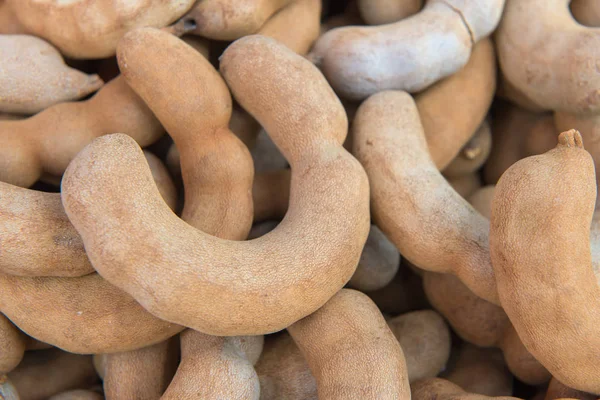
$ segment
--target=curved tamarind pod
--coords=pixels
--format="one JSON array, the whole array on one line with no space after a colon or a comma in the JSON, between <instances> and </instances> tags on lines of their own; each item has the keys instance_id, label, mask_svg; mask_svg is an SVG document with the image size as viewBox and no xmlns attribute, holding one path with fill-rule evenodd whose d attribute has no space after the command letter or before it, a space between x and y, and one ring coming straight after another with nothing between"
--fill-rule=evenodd
<instances>
[{"instance_id":1,"label":"curved tamarind pod","mask_svg":"<svg viewBox=\"0 0 600 400\"><path fill-rule=\"evenodd\" d=\"M373 291L384 287L389 284L396 274L400 265L400 255L392 242L390 242L376 225L372 225L367 240L362 252L358 265L354 274L348 283L349 287L365 292Z\"/></svg>"},{"instance_id":2,"label":"curved tamarind pod","mask_svg":"<svg viewBox=\"0 0 600 400\"><path fill-rule=\"evenodd\" d=\"M211 336L189 329L181 333L181 356L182 360L176 374L164 395L160 398L166 400L171 399L175 400L188 398L215 399L259 399L260 388L258 377L246 353L241 350L238 337L221 337Z\"/></svg>"},{"instance_id":3,"label":"curved tamarind pod","mask_svg":"<svg viewBox=\"0 0 600 400\"><path fill-rule=\"evenodd\" d=\"M0 376L13 370L21 361L24 355L26 348L26 337L10 320L0 313Z\"/></svg>"},{"instance_id":4,"label":"curved tamarind pod","mask_svg":"<svg viewBox=\"0 0 600 400\"><path fill-rule=\"evenodd\" d=\"M18 394L16 389L12 383L6 375L0 375L0 398L4 400L20 400L19 394Z\"/></svg>"},{"instance_id":5,"label":"curved tamarind pod","mask_svg":"<svg viewBox=\"0 0 600 400\"><path fill-rule=\"evenodd\" d=\"M260 400L296 399L317 400L317 385L306 361L295 342L286 331L266 338L263 352L255 367L260 383Z\"/></svg>"},{"instance_id":6,"label":"curved tamarind pod","mask_svg":"<svg viewBox=\"0 0 600 400\"><path fill-rule=\"evenodd\" d=\"M452 275L425 272L423 279L425 292L432 306L445 317L459 337L468 342L483 347L499 347L502 351L509 370L522 381L532 385L537 385L547 382L550 377L549 372L533 356L523 345L502 308L488 302L478 297L469 290L462 282Z\"/></svg>"},{"instance_id":7,"label":"curved tamarind pod","mask_svg":"<svg viewBox=\"0 0 600 400\"><path fill-rule=\"evenodd\" d=\"M423 7L423 0L358 0L357 3L361 16L368 25L382 25L396 22L415 14Z\"/></svg>"},{"instance_id":8,"label":"curved tamarind pod","mask_svg":"<svg viewBox=\"0 0 600 400\"><path fill-rule=\"evenodd\" d=\"M221 59L222 73L240 104L263 125L292 166L292 184L289 210L281 224L269 234L253 241L239 242L223 240L194 229L177 218L160 200L147 168L140 162L141 151L134 141L123 135L112 135L97 139L71 163L63 180L62 199L70 219L83 237L87 253L95 269L110 281L133 295L148 310L164 319L183 322L187 326L207 334L222 335L262 334L279 330L318 309L349 280L356 267L369 228L368 183L361 165L340 145L346 134L347 122L343 108L324 78L310 62L269 38L252 36L239 40L227 49ZM323 247L322 237L327 237L331 246ZM154 36L147 28L138 34ZM178 306L184 297L189 308ZM263 293L276 293L276 301ZM129 176L139 177L135 183L130 182ZM277 118L271 114L275 106L278 110ZM299 86L303 87L302 96L296 91ZM128 194L116 199L114 193ZM172 295L173 289L179 293L176 299ZM310 120L303 117L310 112ZM146 204L143 211L138 204Z\"/></svg>"},{"instance_id":9,"label":"curved tamarind pod","mask_svg":"<svg viewBox=\"0 0 600 400\"><path fill-rule=\"evenodd\" d=\"M302 352L316 380L319 398L334 399L389 399L410 398L406 363L402 349L377 308L363 293L349 289L342 289L316 312L288 327L288 331Z\"/></svg>"},{"instance_id":10,"label":"curved tamarind pod","mask_svg":"<svg viewBox=\"0 0 600 400\"><path fill-rule=\"evenodd\" d=\"M76 389L57 394L49 398L48 400L103 400L106 398L101 394L90 390Z\"/></svg>"},{"instance_id":11,"label":"curved tamarind pod","mask_svg":"<svg viewBox=\"0 0 600 400\"><path fill-rule=\"evenodd\" d=\"M445 374L445 379L459 386L469 392L489 396L508 396L512 394L513 390L513 378L506 366L501 352L496 349L484 349L468 344L463 344L456 361L449 373Z\"/></svg>"},{"instance_id":12,"label":"curved tamarind pod","mask_svg":"<svg viewBox=\"0 0 600 400\"><path fill-rule=\"evenodd\" d=\"M460 152L443 171L443 175L450 180L455 179L468 174L476 172L480 169L487 159L491 151L492 138L491 129L487 121L484 121L475 134L463 147Z\"/></svg>"},{"instance_id":13,"label":"curved tamarind pod","mask_svg":"<svg viewBox=\"0 0 600 400\"><path fill-rule=\"evenodd\" d=\"M354 121L354 153L367 171L371 189L371 205L374 221L399 250L404 257L422 269L455 274L477 295L491 302L498 303L495 281L488 250L489 223L448 185L431 159L416 106L411 96L405 92L390 92L377 93L360 106ZM447 243L442 249L438 243Z\"/></svg>"},{"instance_id":14,"label":"curved tamarind pod","mask_svg":"<svg viewBox=\"0 0 600 400\"><path fill-rule=\"evenodd\" d=\"M117 77L102 87L91 99L80 102L68 102L55 105L27 119L14 121L0 121L0 181L28 188L44 173L59 176L64 172L68 164L83 147L95 138L108 133L123 132L131 136L142 146L149 145L164 134L164 130L150 110L128 85L122 77Z\"/></svg>"},{"instance_id":15,"label":"curved tamarind pod","mask_svg":"<svg viewBox=\"0 0 600 400\"><path fill-rule=\"evenodd\" d=\"M596 49L600 43L600 30L578 24L571 14L568 7L570 0L527 0L523 1L508 1L501 21L495 36L500 68L505 79L529 100L542 108L579 114L600 112L600 78L595 65L599 62Z\"/></svg>"},{"instance_id":16,"label":"curved tamarind pod","mask_svg":"<svg viewBox=\"0 0 600 400\"><path fill-rule=\"evenodd\" d=\"M493 45L489 39L483 39L475 45L468 61L464 67L449 77L438 82L423 92L416 95L415 100L424 129L431 157L438 168L443 171L484 122L485 117L492 102L496 86L496 63Z\"/></svg>"},{"instance_id":17,"label":"curved tamarind pod","mask_svg":"<svg viewBox=\"0 0 600 400\"><path fill-rule=\"evenodd\" d=\"M587 26L594 27L600 27L600 5L597 1L583 0L571 0L569 6L574 18L580 23Z\"/></svg>"},{"instance_id":18,"label":"curved tamarind pod","mask_svg":"<svg viewBox=\"0 0 600 400\"><path fill-rule=\"evenodd\" d=\"M517 398L506 396L491 397L479 394L472 393L468 393L459 386L447 380L440 378L431 378L419 381L411 385L411 395L413 400L489 400L493 399L500 400L521 400Z\"/></svg>"},{"instance_id":19,"label":"curved tamarind pod","mask_svg":"<svg viewBox=\"0 0 600 400\"><path fill-rule=\"evenodd\" d=\"M263 26L268 19L294 0L201 0L181 19L195 22L196 28L190 33L216 40L235 40L244 36L254 34Z\"/></svg>"},{"instance_id":20,"label":"curved tamarind pod","mask_svg":"<svg viewBox=\"0 0 600 400\"><path fill-rule=\"evenodd\" d=\"M28 32L51 42L65 55L72 58L93 59L113 56L118 42L127 31L142 26L164 27L176 20L191 8L195 0L162 1L158 0L141 0L129 1L117 0L99 2L92 0L69 1L37 0L6 0L19 23Z\"/></svg>"},{"instance_id":21,"label":"curved tamarind pod","mask_svg":"<svg viewBox=\"0 0 600 400\"><path fill-rule=\"evenodd\" d=\"M19 277L0 274L0 310L22 330L32 337L70 352L88 354L126 351L148 346L166 339L180 332L183 327L157 319L147 312L132 298L96 274L75 278L49 277Z\"/></svg>"},{"instance_id":22,"label":"curved tamarind pod","mask_svg":"<svg viewBox=\"0 0 600 400\"><path fill-rule=\"evenodd\" d=\"M498 289L502 305L527 349L561 382L578 390L600 394L600 372L596 366L600 356L600 336L596 333L600 321L600 290L591 267L590 244L590 227L595 206L596 192L594 166L591 157L584 149L580 133L575 129L559 134L557 147L542 155L529 157L516 163L504 173L497 185L492 206L490 245Z\"/></svg>"},{"instance_id":23,"label":"curved tamarind pod","mask_svg":"<svg viewBox=\"0 0 600 400\"><path fill-rule=\"evenodd\" d=\"M146 347L131 351L107 354L103 354L103 384L105 397L115 399L158 399L165 391L176 371L179 355L179 340L172 338L162 342Z\"/></svg>"},{"instance_id":24,"label":"curved tamarind pod","mask_svg":"<svg viewBox=\"0 0 600 400\"><path fill-rule=\"evenodd\" d=\"M92 357L67 353L57 349L52 349L27 353L19 366L8 375L22 400L47 399L52 396L67 390L90 386L98 382L98 378L93 367Z\"/></svg>"},{"instance_id":25,"label":"curved tamarind pod","mask_svg":"<svg viewBox=\"0 0 600 400\"><path fill-rule=\"evenodd\" d=\"M49 193L26 189L0 182L0 239L3 243L2 254L0 261L0 273L13 275L41 277L46 276L79 277L94 272L85 252L82 240L65 213L58 193ZM172 210L176 208L178 199L174 184L161 161L149 152L143 152L162 197Z\"/></svg>"},{"instance_id":26,"label":"curved tamarind pod","mask_svg":"<svg viewBox=\"0 0 600 400\"><path fill-rule=\"evenodd\" d=\"M0 57L3 61L0 67L0 111L9 113L34 114L52 105L62 102L75 100L85 96L99 89L104 83L98 75L89 75L68 66L64 62L60 54L52 45L37 37L26 35L0 35Z\"/></svg>"},{"instance_id":27,"label":"curved tamarind pod","mask_svg":"<svg viewBox=\"0 0 600 400\"><path fill-rule=\"evenodd\" d=\"M318 39L309 56L322 70L334 89L343 97L354 100L360 100L380 91L389 90L405 90L411 92L421 91L441 79L451 75L461 69L467 62L474 44L492 32L501 17L504 0L490 0L476 4L458 0L429 0L422 11L413 16L392 24L372 27L341 27L329 31ZM438 45L440 41L444 42L443 51Z\"/></svg>"},{"instance_id":28,"label":"curved tamarind pod","mask_svg":"<svg viewBox=\"0 0 600 400\"><path fill-rule=\"evenodd\" d=\"M582 400L598 400L598 396L596 395L584 392L567 387L555 378L552 378L548 387L544 400L566 399L567 398Z\"/></svg>"},{"instance_id":29,"label":"curved tamarind pod","mask_svg":"<svg viewBox=\"0 0 600 400\"><path fill-rule=\"evenodd\" d=\"M422 379L437 376L445 367L450 355L451 340L449 330L443 318L433 310L422 310L404 314L390 319L387 323L400 344L406 360L407 372L409 383Z\"/></svg>"}]
</instances>

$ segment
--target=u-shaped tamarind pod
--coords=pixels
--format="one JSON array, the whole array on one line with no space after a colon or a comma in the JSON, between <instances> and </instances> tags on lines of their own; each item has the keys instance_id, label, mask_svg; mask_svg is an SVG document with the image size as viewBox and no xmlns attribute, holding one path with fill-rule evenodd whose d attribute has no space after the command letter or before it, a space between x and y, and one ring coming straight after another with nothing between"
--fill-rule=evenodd
<instances>
[{"instance_id":1,"label":"u-shaped tamarind pod","mask_svg":"<svg viewBox=\"0 0 600 400\"><path fill-rule=\"evenodd\" d=\"M37 37L26 35L0 35L0 58L2 62L0 69L0 112L27 114L34 114L54 104L79 99L99 89L104 83L97 74L89 75L70 67L66 65L61 55L52 45Z\"/></svg>"},{"instance_id":2,"label":"u-shaped tamarind pod","mask_svg":"<svg viewBox=\"0 0 600 400\"><path fill-rule=\"evenodd\" d=\"M504 396L492 397L484 395L472 393L467 393L464 389L448 380L440 378L429 378L411 384L411 390L412 400L493 400L522 400L515 397Z\"/></svg>"},{"instance_id":3,"label":"u-shaped tamarind pod","mask_svg":"<svg viewBox=\"0 0 600 400\"><path fill-rule=\"evenodd\" d=\"M541 108L580 114L595 113L600 112L600 78L596 66L600 61L598 55L594 49L600 46L600 29L580 25L573 17L569 10L570 0L524 0L520 1L507 1L504 13L495 36L500 68L504 77L510 85L518 90L523 97Z\"/></svg>"},{"instance_id":4,"label":"u-shaped tamarind pod","mask_svg":"<svg viewBox=\"0 0 600 400\"><path fill-rule=\"evenodd\" d=\"M23 188L0 182L0 239L3 245L0 261L0 273L13 275L41 277L46 276L78 277L94 272L85 252L82 240L65 213L58 193L48 193ZM151 153L144 151L144 155L162 197L172 210L177 206L177 194L174 184L163 163Z\"/></svg>"},{"instance_id":5,"label":"u-shaped tamarind pod","mask_svg":"<svg viewBox=\"0 0 600 400\"><path fill-rule=\"evenodd\" d=\"M197 27L190 33L216 40L235 40L244 36L254 34L265 24L269 18L294 0L204 0L197 3L182 19L186 21L193 21Z\"/></svg>"},{"instance_id":6,"label":"u-shaped tamarind pod","mask_svg":"<svg viewBox=\"0 0 600 400\"><path fill-rule=\"evenodd\" d=\"M423 4L423 0L357 0L357 5L361 16L368 25L379 25L393 23L399 21L416 13L420 10Z\"/></svg>"},{"instance_id":7,"label":"u-shaped tamarind pod","mask_svg":"<svg viewBox=\"0 0 600 400\"><path fill-rule=\"evenodd\" d=\"M402 349L377 307L368 297L360 292L348 289L342 289L317 311L288 327L288 331L302 352L316 380L319 399L362 399L406 399L410 398L407 368Z\"/></svg>"},{"instance_id":8,"label":"u-shaped tamarind pod","mask_svg":"<svg viewBox=\"0 0 600 400\"><path fill-rule=\"evenodd\" d=\"M0 312L0 376L13 370L21 361L24 355L26 349L27 339L25 335L7 318Z\"/></svg>"},{"instance_id":9,"label":"u-shaped tamarind pod","mask_svg":"<svg viewBox=\"0 0 600 400\"><path fill-rule=\"evenodd\" d=\"M332 86L342 97L353 100L361 100L380 91L390 90L421 91L441 79L451 75L461 69L468 61L474 44L494 30L502 13L504 0L488 0L476 3L472 3L461 0L428 0L422 11L396 23L378 26L364 27L351 26L332 29L318 39L309 56L323 71ZM441 40L445 44L442 52L438 45Z\"/></svg>"},{"instance_id":10,"label":"u-shaped tamarind pod","mask_svg":"<svg viewBox=\"0 0 600 400\"><path fill-rule=\"evenodd\" d=\"M361 105L353 122L354 140L354 153L368 173L371 191L371 205L374 222L398 248L403 257L422 269L455 274L477 295L495 304L499 303L488 247L489 223L449 186L431 159L415 102L407 92L389 91L373 95Z\"/></svg>"},{"instance_id":11,"label":"u-shaped tamarind pod","mask_svg":"<svg viewBox=\"0 0 600 400\"><path fill-rule=\"evenodd\" d=\"M282 223L268 235L251 241L237 242L220 239L193 228L183 222L163 204L141 158L141 151L134 141L123 135L111 135L97 139L82 151L70 165L63 179L62 199L69 218L81 235L93 266L103 277L132 295L150 312L172 322L178 321L201 332L223 336L264 334L282 329L319 308L349 280L356 266L369 229L368 183L363 168L341 145L346 134L347 121L343 107L319 71L307 60L271 39L258 36L241 38L227 49L221 59L221 71L238 102L265 128L292 166L290 207ZM182 298L190 307L180 307ZM131 182L130 176L137 176L135 183ZM327 238L328 246L320 238Z\"/></svg>"},{"instance_id":12,"label":"u-shaped tamarind pod","mask_svg":"<svg viewBox=\"0 0 600 400\"><path fill-rule=\"evenodd\" d=\"M0 121L0 181L23 187L29 187L45 173L57 176L62 175L68 164L81 149L96 137L109 133L123 132L131 136L142 146L150 145L164 134L164 130L150 110L127 84L123 77L117 77L103 86L91 99L80 102L68 102L54 105L27 119L12 121Z\"/></svg>"},{"instance_id":13,"label":"u-shaped tamarind pod","mask_svg":"<svg viewBox=\"0 0 600 400\"><path fill-rule=\"evenodd\" d=\"M165 27L188 11L195 1L191 0L165 1L159 0L146 0L98 2L91 0L62 2L29 0L5 0L20 25L28 32L50 42L60 49L62 53L72 58L91 59L104 58L113 56L119 39L128 31L139 26Z\"/></svg>"},{"instance_id":14,"label":"u-shaped tamarind pod","mask_svg":"<svg viewBox=\"0 0 600 400\"><path fill-rule=\"evenodd\" d=\"M560 133L556 148L546 153L521 160L506 171L497 184L492 206L490 242L491 253L501 303L527 349L558 379L568 386L582 391L600 394L600 371L597 364L600 359L600 337L597 332L600 321L600 290L593 272L590 249L590 228L595 207L596 193L594 165L591 156L584 149L581 135L576 129Z\"/></svg>"},{"instance_id":15,"label":"u-shaped tamarind pod","mask_svg":"<svg viewBox=\"0 0 600 400\"><path fill-rule=\"evenodd\" d=\"M600 27L600 3L595 1L585 0L571 0L569 6L574 18L580 23L587 26L594 27Z\"/></svg>"}]
</instances>

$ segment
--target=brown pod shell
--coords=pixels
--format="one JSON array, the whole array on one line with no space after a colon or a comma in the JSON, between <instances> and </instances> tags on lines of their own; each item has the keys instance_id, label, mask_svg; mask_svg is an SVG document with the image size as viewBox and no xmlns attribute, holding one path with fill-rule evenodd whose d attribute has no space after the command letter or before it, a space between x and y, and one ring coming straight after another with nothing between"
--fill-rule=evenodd
<instances>
[{"instance_id":1,"label":"brown pod shell","mask_svg":"<svg viewBox=\"0 0 600 400\"><path fill-rule=\"evenodd\" d=\"M22 361L26 348L26 336L5 316L0 313L0 375L3 375L13 370Z\"/></svg>"}]
</instances>

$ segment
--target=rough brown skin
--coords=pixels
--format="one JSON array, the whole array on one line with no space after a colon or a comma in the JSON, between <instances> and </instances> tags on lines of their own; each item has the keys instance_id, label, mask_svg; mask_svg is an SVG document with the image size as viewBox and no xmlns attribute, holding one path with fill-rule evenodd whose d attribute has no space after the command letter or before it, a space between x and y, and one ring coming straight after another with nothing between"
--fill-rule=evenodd
<instances>
[{"instance_id":1,"label":"rough brown skin","mask_svg":"<svg viewBox=\"0 0 600 400\"><path fill-rule=\"evenodd\" d=\"M600 321L600 290L591 266L590 243L590 227L596 202L596 184L593 160L584 149L580 133L575 129L559 134L557 147L542 155L529 157L516 163L504 173L497 185L492 207L490 247L501 303L527 349L558 379L568 386L578 390L600 394L600 372L596 366L600 356L600 336L596 333Z\"/></svg>"},{"instance_id":2,"label":"rough brown skin","mask_svg":"<svg viewBox=\"0 0 600 400\"><path fill-rule=\"evenodd\" d=\"M68 102L55 105L27 119L14 121L0 121L0 181L23 187L29 187L45 173L58 176L62 175L69 163L81 149L95 138L108 133L123 132L131 136L142 146L146 146L154 142L164 134L164 130L150 110L128 85L122 77L117 77L102 87L91 99L80 102Z\"/></svg>"},{"instance_id":3,"label":"rough brown skin","mask_svg":"<svg viewBox=\"0 0 600 400\"><path fill-rule=\"evenodd\" d=\"M15 387L6 375L0 375L0 399L5 400L20 400L20 398Z\"/></svg>"},{"instance_id":4,"label":"rough brown skin","mask_svg":"<svg viewBox=\"0 0 600 400\"><path fill-rule=\"evenodd\" d=\"M488 302L478 297L455 277L451 275L425 272L423 279L425 292L432 306L444 316L457 335L467 342L483 347L499 347L503 352L505 361L512 373L522 381L532 385L542 384L549 380L550 374L533 356L523 345L502 308Z\"/></svg>"},{"instance_id":5,"label":"rough brown skin","mask_svg":"<svg viewBox=\"0 0 600 400\"><path fill-rule=\"evenodd\" d=\"M484 179L487 184L495 184L503 173L513 164L519 160L529 156L543 153L553 148L556 144L556 137L557 133L552 114L548 113L533 113L507 102L498 102L495 106L492 121L492 149L484 169Z\"/></svg>"},{"instance_id":6,"label":"rough brown skin","mask_svg":"<svg viewBox=\"0 0 600 400\"><path fill-rule=\"evenodd\" d=\"M414 382L418 380L437 376L445 367L450 355L451 339L449 330L443 318L433 310L423 310L404 314L388 320L388 325L401 346L406 360L407 372L409 382Z\"/></svg>"},{"instance_id":7,"label":"rough brown skin","mask_svg":"<svg viewBox=\"0 0 600 400\"><path fill-rule=\"evenodd\" d=\"M583 400L598 400L598 396L573 389L566 386L559 381L555 378L552 378L548 387L544 400L549 400L570 398L574 399Z\"/></svg>"},{"instance_id":8,"label":"rough brown skin","mask_svg":"<svg viewBox=\"0 0 600 400\"><path fill-rule=\"evenodd\" d=\"M9 320L2 314L0 312L0 375L6 374L14 369L21 361L24 355L26 348L26 336Z\"/></svg>"},{"instance_id":9,"label":"rough brown skin","mask_svg":"<svg viewBox=\"0 0 600 400\"><path fill-rule=\"evenodd\" d=\"M122 74L129 85L148 105L173 139L179 150L185 193L184 207L181 218L198 229L218 237L234 240L245 239L252 223L252 202L251 191L253 175L252 159L247 148L228 128L232 110L232 100L226 85L206 58L181 40L174 36L156 29L142 28L126 34L118 45L117 57ZM170 57L165 57L164 48L169 48ZM219 198L212 200L218 192ZM172 71L178 71L175 77ZM199 99L192 102L188 99Z\"/></svg>"},{"instance_id":10,"label":"rough brown skin","mask_svg":"<svg viewBox=\"0 0 600 400\"><path fill-rule=\"evenodd\" d=\"M37 37L26 35L0 35L0 57L3 61L0 70L0 112L27 114L34 114L54 104L79 99L99 89L104 83L98 75L89 75L67 66L59 52L52 45Z\"/></svg>"},{"instance_id":11,"label":"rough brown skin","mask_svg":"<svg viewBox=\"0 0 600 400\"><path fill-rule=\"evenodd\" d=\"M368 25L380 25L387 24L399 21L416 13L423 7L423 0L358 0L357 3L361 16Z\"/></svg>"},{"instance_id":12,"label":"rough brown skin","mask_svg":"<svg viewBox=\"0 0 600 400\"><path fill-rule=\"evenodd\" d=\"M324 399L347 399L376 400L410 398L407 368L402 349L376 306L365 294L349 289L342 289L318 311L288 327L288 331L302 352L317 382L318 397Z\"/></svg>"},{"instance_id":13,"label":"rough brown skin","mask_svg":"<svg viewBox=\"0 0 600 400\"><path fill-rule=\"evenodd\" d=\"M493 45L489 39L482 39L475 45L468 61L464 67L449 77L440 81L415 97L416 102L424 129L431 157L440 170L445 169L448 165L459 153L462 147L476 132L483 122L493 99L496 86L496 64Z\"/></svg>"},{"instance_id":14,"label":"rough brown skin","mask_svg":"<svg viewBox=\"0 0 600 400\"><path fill-rule=\"evenodd\" d=\"M181 19L188 21L194 21L197 28L190 33L200 35L211 39L231 41L249 35L256 33L264 25L267 20L281 9L294 0L201 0Z\"/></svg>"},{"instance_id":15,"label":"rough brown skin","mask_svg":"<svg viewBox=\"0 0 600 400\"><path fill-rule=\"evenodd\" d=\"M171 381L176 371L179 357L179 338L173 338L157 344L132 351L108 354L103 355L103 381L104 393L107 398L116 399L154 400L160 398Z\"/></svg>"},{"instance_id":16,"label":"rough brown skin","mask_svg":"<svg viewBox=\"0 0 600 400\"><path fill-rule=\"evenodd\" d=\"M167 400L190 399L259 399L260 387L258 378L247 352L243 351L244 345L240 341L252 341L250 348L258 346L258 355L262 349L262 336L258 342L252 337L217 337L208 335L189 329L181 333L181 351L182 359L176 374L164 395L160 399ZM255 361L258 357L254 355Z\"/></svg>"},{"instance_id":17,"label":"rough brown skin","mask_svg":"<svg viewBox=\"0 0 600 400\"><path fill-rule=\"evenodd\" d=\"M371 225L370 232L360 258L356 271L348 283L349 287L365 292L373 291L384 287L391 282L398 270L400 263L400 255L394 244L389 241L377 226Z\"/></svg>"},{"instance_id":18,"label":"rough brown skin","mask_svg":"<svg viewBox=\"0 0 600 400\"><path fill-rule=\"evenodd\" d=\"M492 139L491 130L487 121L484 121L475 134L463 147L459 153L454 159L443 171L443 175L450 180L455 179L468 174L477 172L486 161L491 151Z\"/></svg>"},{"instance_id":19,"label":"rough brown skin","mask_svg":"<svg viewBox=\"0 0 600 400\"><path fill-rule=\"evenodd\" d=\"M396 23L372 27L340 27L327 32L317 40L309 56L322 70L334 89L343 97L354 100L360 100L380 91L389 90L405 90L411 92L418 92L461 69L468 61L473 45L494 30L501 16L504 0L488 0L484 2L470 3L463 0L429 0L422 11L417 14ZM445 43L441 52L439 43Z\"/></svg>"},{"instance_id":20,"label":"rough brown skin","mask_svg":"<svg viewBox=\"0 0 600 400\"><path fill-rule=\"evenodd\" d=\"M294 399L317 400L317 385L306 361L295 342L287 332L277 334L266 337L263 353L255 367L260 383L260 400Z\"/></svg>"},{"instance_id":21,"label":"rough brown skin","mask_svg":"<svg viewBox=\"0 0 600 400\"><path fill-rule=\"evenodd\" d=\"M431 378L416 382L411 385L411 390L412 400L488 400L492 399L501 400L521 400L517 398L505 396L491 397L473 393L468 393L459 386L447 380L440 378Z\"/></svg>"},{"instance_id":22,"label":"rough brown skin","mask_svg":"<svg viewBox=\"0 0 600 400\"><path fill-rule=\"evenodd\" d=\"M105 397L101 394L90 390L77 389L68 391L52 396L47 400L104 400Z\"/></svg>"},{"instance_id":23,"label":"rough brown skin","mask_svg":"<svg viewBox=\"0 0 600 400\"><path fill-rule=\"evenodd\" d=\"M574 18L580 23L587 26L594 27L600 27L600 3L592 0L571 0L569 6Z\"/></svg>"},{"instance_id":24,"label":"rough brown skin","mask_svg":"<svg viewBox=\"0 0 600 400\"><path fill-rule=\"evenodd\" d=\"M354 120L354 153L367 171L371 189L371 205L374 222L396 246L404 257L421 269L455 274L480 297L495 303L499 303L488 248L489 223L449 186L431 159L415 103L409 93L388 91L376 94L361 105Z\"/></svg>"},{"instance_id":25,"label":"rough brown skin","mask_svg":"<svg viewBox=\"0 0 600 400\"><path fill-rule=\"evenodd\" d=\"M88 387L98 382L98 377L95 372L92 362L92 357L67 353L57 349L52 349L27 353L20 365L8 375L20 396L20 400L44 400L56 394L72 389Z\"/></svg>"},{"instance_id":26,"label":"rough brown skin","mask_svg":"<svg viewBox=\"0 0 600 400\"><path fill-rule=\"evenodd\" d=\"M16 18L10 6L6 0L0 0L0 34L4 35L9 34L22 34L26 33L26 31Z\"/></svg>"},{"instance_id":27,"label":"rough brown skin","mask_svg":"<svg viewBox=\"0 0 600 400\"><path fill-rule=\"evenodd\" d=\"M0 240L2 244L2 256L0 260L0 273L22 276L42 277L47 276L78 277L94 272L85 252L82 240L64 212L59 193L48 193L23 188L0 182L0 196L4 201L0 202ZM171 209L175 209L178 200L175 187L165 167L157 157L145 150L144 154L162 197Z\"/></svg>"},{"instance_id":28,"label":"rough brown skin","mask_svg":"<svg viewBox=\"0 0 600 400\"><path fill-rule=\"evenodd\" d=\"M133 295L148 310L166 320L179 321L192 328L205 333L223 336L266 333L279 330L318 309L349 280L355 269L367 236L369 227L368 182L362 166L341 146L346 133L347 122L342 105L317 69L305 59L269 38L250 36L239 40L229 47L221 58L221 70L238 102L263 125L292 166L290 206L286 217L274 231L262 238L245 242L223 240L194 229L176 217L163 203L141 160L141 151L134 141L123 135L111 135L98 139L81 152L70 165L63 179L63 203L69 217L82 236L92 265L108 280ZM146 204L144 211L139 209L138 204ZM132 184L130 176L137 176L136 182ZM187 307L180 307L183 298ZM328 245L322 246L326 236ZM116 199L114 193L123 194Z\"/></svg>"},{"instance_id":29,"label":"rough brown skin","mask_svg":"<svg viewBox=\"0 0 600 400\"><path fill-rule=\"evenodd\" d=\"M113 56L118 42L127 31L141 26L165 27L183 15L194 4L194 0L136 0L132 1L116 0L103 1L81 0L62 2L51 0L6 0L19 23L27 32L45 39L55 45L62 53L71 58L94 59Z\"/></svg>"},{"instance_id":30,"label":"rough brown skin","mask_svg":"<svg viewBox=\"0 0 600 400\"><path fill-rule=\"evenodd\" d=\"M481 348L468 344L463 344L453 367L449 373L445 374L444 378L457 385L469 392L489 396L508 396L512 394L513 390L513 378L506 366L501 351L494 349L487 349Z\"/></svg>"},{"instance_id":31,"label":"rough brown skin","mask_svg":"<svg viewBox=\"0 0 600 400\"><path fill-rule=\"evenodd\" d=\"M595 50L600 44L600 29L583 26L576 22L569 10L570 0L525 0L523 1L508 1L502 19L495 36L500 67L504 78L530 101L542 108L581 114L600 112L600 78L596 66L599 61L599 56Z\"/></svg>"}]
</instances>

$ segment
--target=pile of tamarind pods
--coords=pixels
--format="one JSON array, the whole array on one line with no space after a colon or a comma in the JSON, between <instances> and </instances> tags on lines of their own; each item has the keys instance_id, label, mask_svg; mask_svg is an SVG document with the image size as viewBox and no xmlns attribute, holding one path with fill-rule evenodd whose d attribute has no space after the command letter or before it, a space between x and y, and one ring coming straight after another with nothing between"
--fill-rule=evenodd
<instances>
[{"instance_id":1,"label":"pile of tamarind pods","mask_svg":"<svg viewBox=\"0 0 600 400\"><path fill-rule=\"evenodd\" d=\"M196 399L419 399L600 399L600 211L595 213L600 161L600 0L0 0L0 400Z\"/></svg>"}]
</instances>

